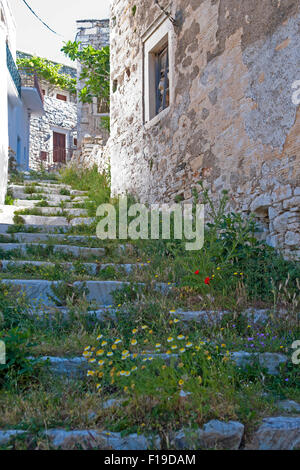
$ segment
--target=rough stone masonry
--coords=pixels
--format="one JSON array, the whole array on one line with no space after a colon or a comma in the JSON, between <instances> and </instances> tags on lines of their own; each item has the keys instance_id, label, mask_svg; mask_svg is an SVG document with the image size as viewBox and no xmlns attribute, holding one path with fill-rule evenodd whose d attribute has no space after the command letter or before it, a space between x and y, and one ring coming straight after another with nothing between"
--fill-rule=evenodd
<instances>
[{"instance_id":1,"label":"rough stone masonry","mask_svg":"<svg viewBox=\"0 0 300 470\"><path fill-rule=\"evenodd\" d=\"M155 34L155 23L163 14L153 0L113 0L111 15L111 69L112 85L111 108L111 135L107 148L111 161L112 190L116 194L127 191L135 194L144 202L171 202L179 195L183 201L191 200L193 189L201 179L211 190L213 197L217 197L223 189L229 189L232 209L256 214L265 230L268 243L275 247L282 247L288 257L300 257L300 107L293 103L293 84L300 79L300 50L299 46L300 6L298 0L188 0L160 1L176 21L176 25L171 25L173 39L169 46L171 86L171 101L169 107L149 121L145 121L145 84L149 78L145 71L145 38Z\"/></svg>"}]
</instances>

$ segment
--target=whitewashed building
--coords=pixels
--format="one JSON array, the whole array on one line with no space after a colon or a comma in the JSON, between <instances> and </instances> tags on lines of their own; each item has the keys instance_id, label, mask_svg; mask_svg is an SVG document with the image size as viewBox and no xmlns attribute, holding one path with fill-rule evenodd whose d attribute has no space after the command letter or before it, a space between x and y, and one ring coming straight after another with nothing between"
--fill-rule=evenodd
<instances>
[{"instance_id":1,"label":"whitewashed building","mask_svg":"<svg viewBox=\"0 0 300 470\"><path fill-rule=\"evenodd\" d=\"M43 115L35 115L31 117L30 123L29 168L33 170L48 169L54 169L66 164L72 157L73 153L77 147L77 99L76 94L66 89L58 88L46 80L40 79L40 87L44 102L44 111ZM60 73L75 79L77 72L76 68L61 65ZM29 59L33 56L17 50L17 55L18 59ZM49 61L52 65L59 65L55 62Z\"/></svg>"},{"instance_id":2,"label":"whitewashed building","mask_svg":"<svg viewBox=\"0 0 300 470\"><path fill-rule=\"evenodd\" d=\"M4 202L6 192L8 168L8 160L9 156L14 157L17 163L18 168L22 170L27 170L29 166L29 127L31 115L41 115L44 113L43 100L43 96L36 76L32 74L24 74L21 76L16 65L16 24L8 0L0 0L0 81L1 85L0 90L0 203Z\"/></svg>"}]
</instances>

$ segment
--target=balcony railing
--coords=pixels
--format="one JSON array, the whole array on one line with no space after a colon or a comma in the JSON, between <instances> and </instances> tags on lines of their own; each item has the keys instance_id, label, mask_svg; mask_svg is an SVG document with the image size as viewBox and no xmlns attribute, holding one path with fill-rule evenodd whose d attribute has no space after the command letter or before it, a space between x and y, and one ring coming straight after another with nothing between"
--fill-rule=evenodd
<instances>
[{"instance_id":1,"label":"balcony railing","mask_svg":"<svg viewBox=\"0 0 300 470\"><path fill-rule=\"evenodd\" d=\"M19 94L19 97L21 94L21 78L18 70L10 50L8 45L6 42L7 66L13 81Z\"/></svg>"},{"instance_id":2,"label":"balcony railing","mask_svg":"<svg viewBox=\"0 0 300 470\"><path fill-rule=\"evenodd\" d=\"M31 88L35 88L37 91L39 95L42 102L43 104L44 102L44 98L41 87L40 86L37 74L31 69L27 68L20 68L19 71L21 79L21 86L24 87Z\"/></svg>"}]
</instances>

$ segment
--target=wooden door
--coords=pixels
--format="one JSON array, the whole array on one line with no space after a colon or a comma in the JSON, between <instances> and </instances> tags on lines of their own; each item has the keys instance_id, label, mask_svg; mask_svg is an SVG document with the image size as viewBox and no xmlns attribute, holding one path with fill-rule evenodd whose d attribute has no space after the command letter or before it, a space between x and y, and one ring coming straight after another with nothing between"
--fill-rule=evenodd
<instances>
[{"instance_id":1,"label":"wooden door","mask_svg":"<svg viewBox=\"0 0 300 470\"><path fill-rule=\"evenodd\" d=\"M66 135L57 132L53 132L53 162L56 163L66 163Z\"/></svg>"}]
</instances>

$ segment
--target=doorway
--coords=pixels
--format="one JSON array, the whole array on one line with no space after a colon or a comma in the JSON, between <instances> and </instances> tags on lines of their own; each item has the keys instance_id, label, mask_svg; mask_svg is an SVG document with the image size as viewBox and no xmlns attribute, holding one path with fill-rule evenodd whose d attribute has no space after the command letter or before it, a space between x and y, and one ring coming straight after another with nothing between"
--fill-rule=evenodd
<instances>
[{"instance_id":1,"label":"doorway","mask_svg":"<svg viewBox=\"0 0 300 470\"><path fill-rule=\"evenodd\" d=\"M53 162L56 163L66 163L66 135L61 133L55 132L53 132Z\"/></svg>"}]
</instances>

